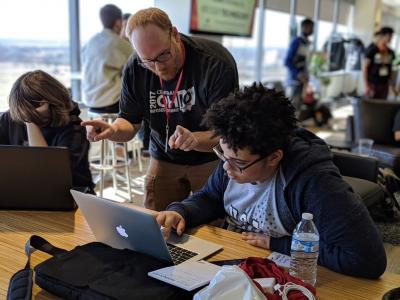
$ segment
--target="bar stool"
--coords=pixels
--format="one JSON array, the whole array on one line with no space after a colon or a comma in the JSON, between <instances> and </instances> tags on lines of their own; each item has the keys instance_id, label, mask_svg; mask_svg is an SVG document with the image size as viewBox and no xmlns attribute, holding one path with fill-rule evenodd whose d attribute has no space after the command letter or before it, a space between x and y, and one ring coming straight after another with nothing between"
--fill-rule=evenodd
<instances>
[{"instance_id":1,"label":"bar stool","mask_svg":"<svg viewBox=\"0 0 400 300\"><path fill-rule=\"evenodd\" d=\"M116 192L117 188L117 180L119 176L117 176L117 170L124 168L125 172L125 178L122 180L126 182L129 198L128 202L132 202L131 182L129 165L130 165L128 154L128 147L126 142L122 143L119 143L108 140L101 140L101 144L100 157L94 157L90 159L90 165L92 169L100 171L100 185L99 189L101 198L103 196L104 184L105 176L107 171L112 171L113 187ZM88 110L88 116L92 119L100 119L110 124L119 116L115 113L101 113L95 112ZM123 159L119 158L116 149L122 144L123 146Z\"/></svg>"},{"instance_id":2,"label":"bar stool","mask_svg":"<svg viewBox=\"0 0 400 300\"><path fill-rule=\"evenodd\" d=\"M138 162L139 172L143 172L143 167L142 160L141 151L143 147L143 143L135 134L135 136L129 143L129 147L132 152L132 157L134 162L136 161Z\"/></svg>"}]
</instances>

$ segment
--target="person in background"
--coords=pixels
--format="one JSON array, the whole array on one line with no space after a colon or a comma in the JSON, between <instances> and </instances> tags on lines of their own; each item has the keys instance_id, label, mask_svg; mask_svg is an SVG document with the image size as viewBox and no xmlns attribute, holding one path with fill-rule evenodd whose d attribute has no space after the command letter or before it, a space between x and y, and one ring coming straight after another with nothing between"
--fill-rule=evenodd
<instances>
[{"instance_id":1,"label":"person in background","mask_svg":"<svg viewBox=\"0 0 400 300\"><path fill-rule=\"evenodd\" d=\"M306 18L301 23L301 35L292 40L289 46L285 60L285 65L288 70L286 85L287 89L287 95L291 100L297 112L299 111L303 102L302 96L304 87L306 87L309 79L307 63L308 63L309 49L310 42L309 37L313 34L314 24L313 20Z\"/></svg>"},{"instance_id":2,"label":"person in background","mask_svg":"<svg viewBox=\"0 0 400 300\"><path fill-rule=\"evenodd\" d=\"M123 40L124 39L129 42L129 38L126 35L126 28L128 20L131 15L130 13L124 13L122 16L122 27L120 32L120 36Z\"/></svg>"},{"instance_id":3,"label":"person in background","mask_svg":"<svg viewBox=\"0 0 400 300\"><path fill-rule=\"evenodd\" d=\"M389 86L391 87L396 97L398 92L395 86L395 81L392 77L392 63L395 58L395 54L389 46L394 30L389 27L383 27L375 34L377 35L376 42L371 44L366 50L362 68L365 87L365 94L368 98L381 99L387 99L389 91Z\"/></svg>"},{"instance_id":4,"label":"person in background","mask_svg":"<svg viewBox=\"0 0 400 300\"><path fill-rule=\"evenodd\" d=\"M86 129L80 126L81 120L79 117L80 111L77 103L73 102L67 89L57 80L45 72L37 69L36 71L28 72L19 77L14 84L9 95L9 110L3 113L0 117L0 144L9 145L37 146L42 147L54 146L65 147L69 150L74 187L79 187L89 192L93 193L94 183L93 185L88 159L89 143L86 138Z\"/></svg>"},{"instance_id":5,"label":"person in background","mask_svg":"<svg viewBox=\"0 0 400 300\"><path fill-rule=\"evenodd\" d=\"M325 142L307 130L297 127L294 108L283 93L267 89L261 85L254 85L231 95L212 105L202 121L220 137L219 144L213 149L222 161L202 189L181 202L174 202L167 207L167 211L159 212L157 216L158 223L165 227L164 232L167 238L172 227L180 234L188 227L195 227L226 216L227 229L242 232L242 239L253 245L290 255L292 232L304 212L312 213L320 236L319 263L337 272L370 278L378 278L386 269L386 255L381 238L364 204L360 198L342 178L337 167L333 164L331 152Z\"/></svg>"},{"instance_id":6,"label":"person in background","mask_svg":"<svg viewBox=\"0 0 400 300\"><path fill-rule=\"evenodd\" d=\"M167 14L158 8L148 8L138 12L129 18L127 34L137 54L130 59L124 71L119 117L112 125L96 120L83 122L82 125L88 125L88 139L96 141L103 139L109 139L115 141L127 141L133 138L140 128L143 120L149 123L151 129L150 140L150 162L145 181L145 207L162 211L170 202L182 200L202 186L217 165L217 157L212 152L212 148L219 140L207 127L200 125L202 117L212 103L216 102L238 88L238 75L235 61L230 53L219 43L195 37L189 37L179 33L177 28L173 26Z\"/></svg>"},{"instance_id":7,"label":"person in background","mask_svg":"<svg viewBox=\"0 0 400 300\"><path fill-rule=\"evenodd\" d=\"M120 33L122 28L122 11L115 5L109 4L102 7L100 11L100 18L104 29L91 38L83 48L82 52L83 72L82 86L83 94L83 102L91 111L101 113L118 113L119 109L119 103L122 79L121 78L123 68L132 52L132 47L128 41L120 37Z\"/></svg>"}]
</instances>

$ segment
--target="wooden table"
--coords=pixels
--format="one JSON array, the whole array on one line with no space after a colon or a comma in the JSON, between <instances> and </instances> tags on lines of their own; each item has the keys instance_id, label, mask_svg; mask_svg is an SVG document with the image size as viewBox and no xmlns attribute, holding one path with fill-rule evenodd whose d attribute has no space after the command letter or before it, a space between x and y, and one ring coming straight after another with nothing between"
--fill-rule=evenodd
<instances>
[{"instance_id":1,"label":"wooden table","mask_svg":"<svg viewBox=\"0 0 400 300\"><path fill-rule=\"evenodd\" d=\"M94 237L80 212L73 213L69 212L35 212L13 211L0 211L0 299L5 299L9 280L13 273L25 266L26 258L23 250L26 240L33 234L41 235L55 245L67 249L71 249L80 244L94 241ZM400 286L400 275L387 272L378 280L369 280L349 277L331 271L319 266L317 282L317 299L379 299L386 291ZM209 259L210 261L243 258L250 256L267 256L269 251L251 246L241 240L239 234L210 226L203 226L194 231L194 235L223 245L224 249ZM42 290L36 284L33 290L33 299L56 299L58 298ZM33 266L50 256L40 252L35 252L32 257Z\"/></svg>"}]
</instances>

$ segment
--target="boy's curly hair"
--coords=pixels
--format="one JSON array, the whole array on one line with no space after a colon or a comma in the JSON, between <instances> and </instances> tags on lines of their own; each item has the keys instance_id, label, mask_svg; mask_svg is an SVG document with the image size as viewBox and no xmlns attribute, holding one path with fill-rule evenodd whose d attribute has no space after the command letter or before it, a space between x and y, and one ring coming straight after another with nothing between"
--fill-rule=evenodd
<instances>
[{"instance_id":1,"label":"boy's curly hair","mask_svg":"<svg viewBox=\"0 0 400 300\"><path fill-rule=\"evenodd\" d=\"M274 89L267 89L261 84L252 83L253 85L228 96L212 105L205 115L202 123L215 132L215 136L219 135L226 144L236 152L240 149L248 148L252 154L258 154L261 156L267 156L275 151L279 149L284 149L293 131L297 126L297 120L295 117L295 110L290 101L286 98L282 92L279 92Z\"/></svg>"}]
</instances>

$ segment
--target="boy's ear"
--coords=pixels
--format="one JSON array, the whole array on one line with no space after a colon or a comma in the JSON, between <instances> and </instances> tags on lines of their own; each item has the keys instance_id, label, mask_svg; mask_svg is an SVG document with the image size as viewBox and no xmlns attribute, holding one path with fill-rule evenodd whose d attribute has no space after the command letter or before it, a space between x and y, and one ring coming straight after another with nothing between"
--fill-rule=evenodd
<instances>
[{"instance_id":1,"label":"boy's ear","mask_svg":"<svg viewBox=\"0 0 400 300\"><path fill-rule=\"evenodd\" d=\"M283 151L280 149L277 150L273 152L273 153L269 155L267 159L268 165L273 166L277 166L279 164L283 157Z\"/></svg>"}]
</instances>

